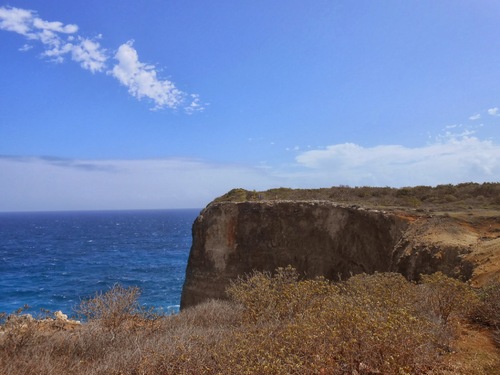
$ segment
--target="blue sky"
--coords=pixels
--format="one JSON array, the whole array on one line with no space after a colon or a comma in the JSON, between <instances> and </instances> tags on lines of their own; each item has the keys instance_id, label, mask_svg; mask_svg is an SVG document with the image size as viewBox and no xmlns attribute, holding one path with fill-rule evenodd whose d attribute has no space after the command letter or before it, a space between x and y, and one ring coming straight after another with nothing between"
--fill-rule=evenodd
<instances>
[{"instance_id":1,"label":"blue sky","mask_svg":"<svg viewBox=\"0 0 500 375\"><path fill-rule=\"evenodd\" d=\"M201 207L233 187L261 190L276 187L311 188L341 185L404 186L469 182L500 181L500 2L492 0L324 1L277 0L273 1L180 1L151 0L145 1L9 1L0 3L0 211L98 209L173 208Z\"/></svg>"}]
</instances>

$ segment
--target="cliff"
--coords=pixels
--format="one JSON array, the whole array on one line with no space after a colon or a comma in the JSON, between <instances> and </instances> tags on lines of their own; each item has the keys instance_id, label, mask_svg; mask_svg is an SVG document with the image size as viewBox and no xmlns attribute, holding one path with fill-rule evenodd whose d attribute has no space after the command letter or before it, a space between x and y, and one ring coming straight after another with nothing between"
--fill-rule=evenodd
<instances>
[{"instance_id":1,"label":"cliff","mask_svg":"<svg viewBox=\"0 0 500 375\"><path fill-rule=\"evenodd\" d=\"M471 225L470 220L444 215L431 215L413 210L399 211L385 211L352 205L337 204L331 201L307 200L301 201L267 200L237 202L215 201L207 206L200 214L193 225L193 241L186 272L186 278L182 293L181 308L192 306L211 298L224 299L230 280L253 270L272 271L281 266L293 265L301 275L310 278L321 276L334 280L348 278L351 274L382 272L399 272L411 279L417 279L420 274L441 271L446 274L464 279L470 279L481 264L498 262L498 251L500 247L500 237L495 230L500 230L496 217L486 218L486 223L479 221L488 229L478 230L479 225ZM481 257L481 252L489 246L494 250L493 258Z\"/></svg>"}]
</instances>

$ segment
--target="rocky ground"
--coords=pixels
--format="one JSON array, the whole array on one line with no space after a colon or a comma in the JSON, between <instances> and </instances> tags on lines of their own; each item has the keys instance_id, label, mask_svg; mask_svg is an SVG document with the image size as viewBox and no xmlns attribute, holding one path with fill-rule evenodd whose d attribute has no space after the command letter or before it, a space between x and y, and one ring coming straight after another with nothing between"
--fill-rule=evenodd
<instances>
[{"instance_id":1,"label":"rocky ground","mask_svg":"<svg viewBox=\"0 0 500 375\"><path fill-rule=\"evenodd\" d=\"M461 249L463 260L472 264L472 273L469 281L473 287L481 287L495 280L500 280L500 214L499 210L483 209L469 209L454 211L441 211L429 213L416 212L412 210L397 210L398 214L413 221L411 234L407 234L408 240L415 244L419 243L431 248L441 249L446 248ZM493 338L492 331L477 325L463 324L460 329L461 333L456 344L457 351L453 353L450 359L458 364L479 360L484 363L497 363L500 356L500 348ZM438 259L443 259L442 249L433 255ZM475 369L471 369L472 374Z\"/></svg>"},{"instance_id":2,"label":"rocky ground","mask_svg":"<svg viewBox=\"0 0 500 375\"><path fill-rule=\"evenodd\" d=\"M461 252L460 257L471 265L471 274L470 281L473 286L478 287L482 286L490 280L500 280L500 211L488 209L473 209L453 211L421 212L410 210L395 209L395 213L412 221L411 229L406 232L406 240L412 243L414 248L425 246L429 249L436 249L434 256L437 261L446 261L443 250L450 249Z\"/></svg>"}]
</instances>

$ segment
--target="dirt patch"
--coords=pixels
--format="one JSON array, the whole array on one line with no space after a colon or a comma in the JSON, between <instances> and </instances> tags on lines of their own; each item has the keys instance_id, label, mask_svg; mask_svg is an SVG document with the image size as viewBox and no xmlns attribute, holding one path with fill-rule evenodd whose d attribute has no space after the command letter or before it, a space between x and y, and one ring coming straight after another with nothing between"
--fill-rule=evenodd
<instances>
[{"instance_id":1,"label":"dirt patch","mask_svg":"<svg viewBox=\"0 0 500 375\"><path fill-rule=\"evenodd\" d=\"M455 368L460 369L460 373L467 374L500 374L500 351L495 345L491 336L491 331L476 325L462 324L460 328L460 336L454 341L453 348L454 352L450 356L448 362L451 368Z\"/></svg>"},{"instance_id":2,"label":"dirt patch","mask_svg":"<svg viewBox=\"0 0 500 375\"><path fill-rule=\"evenodd\" d=\"M473 211L468 213L467 217L459 217L462 223L462 227L470 232L475 233L476 237L476 243L471 253L465 258L474 263L474 272L471 281L473 286L479 287L491 280L500 280L500 216L498 211L488 210L483 211Z\"/></svg>"}]
</instances>

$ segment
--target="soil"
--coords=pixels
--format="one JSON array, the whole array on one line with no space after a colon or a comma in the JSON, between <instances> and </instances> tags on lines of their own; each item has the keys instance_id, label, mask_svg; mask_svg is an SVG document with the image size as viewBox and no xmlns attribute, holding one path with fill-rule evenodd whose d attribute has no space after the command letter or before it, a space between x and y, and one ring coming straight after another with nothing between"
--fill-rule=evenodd
<instances>
[{"instance_id":1,"label":"soil","mask_svg":"<svg viewBox=\"0 0 500 375\"><path fill-rule=\"evenodd\" d=\"M485 328L477 325L466 324L462 324L460 328L460 334L453 344L453 351L447 361L451 368L456 367L461 369L462 374L466 365L470 374L500 374L500 349L495 345L491 335L491 330Z\"/></svg>"},{"instance_id":2,"label":"soil","mask_svg":"<svg viewBox=\"0 0 500 375\"><path fill-rule=\"evenodd\" d=\"M468 254L464 255L464 259L471 262L474 266L471 280L471 286L480 287L492 280L500 280L500 212L496 210L472 210L448 212L435 212L423 215L414 215L413 224L421 230L416 231L413 240L440 245L446 244L453 246L469 248ZM409 212L401 212L401 216L408 217ZM439 218L439 224L436 226L436 218Z\"/></svg>"},{"instance_id":3,"label":"soil","mask_svg":"<svg viewBox=\"0 0 500 375\"><path fill-rule=\"evenodd\" d=\"M404 211L400 213L402 217L411 218L412 224L418 227L412 240L429 243L454 245L460 247L468 247L471 251L463 257L474 265L472 276L469 281L473 287L480 287L492 281L500 281L500 214L498 210L477 210L472 210L449 212L437 212L415 215ZM492 330L488 328L473 324L460 323L460 334L453 344L453 352L449 359L450 367L459 366L467 363L470 368L470 373L500 374L500 348L493 339ZM440 218L439 225L429 225L436 216Z\"/></svg>"}]
</instances>

